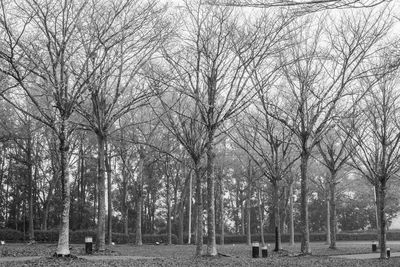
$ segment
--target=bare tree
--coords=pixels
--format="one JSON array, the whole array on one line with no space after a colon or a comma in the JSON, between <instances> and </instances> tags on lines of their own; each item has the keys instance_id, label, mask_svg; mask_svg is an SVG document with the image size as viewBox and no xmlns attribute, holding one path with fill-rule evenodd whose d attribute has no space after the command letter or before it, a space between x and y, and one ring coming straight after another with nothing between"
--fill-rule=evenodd
<instances>
[{"instance_id":1,"label":"bare tree","mask_svg":"<svg viewBox=\"0 0 400 267\"><path fill-rule=\"evenodd\" d=\"M375 187L377 202L379 223L380 255L381 258L386 258L386 214L385 210L388 181L393 177L397 177L400 170L399 162L400 158L400 125L399 118L400 106L399 81L396 72L383 78L379 75L365 79L359 85L363 87L373 88L366 95L364 99L359 103L359 115L354 119L353 128L354 133L350 141L351 157L351 165L357 169Z\"/></svg>"},{"instance_id":2,"label":"bare tree","mask_svg":"<svg viewBox=\"0 0 400 267\"><path fill-rule=\"evenodd\" d=\"M326 180L326 190L328 193L326 200L328 205L327 212L328 212L327 227L328 236L327 241L330 245L331 250L336 248L336 232L337 226L336 203L336 185L341 182L338 176L339 171L343 169L350 157L351 151L346 149L351 133L350 131L344 131L339 127L335 126L327 132L319 143L317 144L319 153L322 157L322 160L318 160L329 170L329 176Z\"/></svg>"},{"instance_id":3,"label":"bare tree","mask_svg":"<svg viewBox=\"0 0 400 267\"><path fill-rule=\"evenodd\" d=\"M263 105L254 104L250 108L257 110L253 112L248 111L238 119L242 122L237 123L235 129L237 136L231 135L232 140L240 147L245 150L272 185L273 189L273 199L274 207L273 212L276 243L275 241L275 251L281 250L281 222L280 220L282 203L280 199L280 193L283 180L288 177L293 164L297 159L293 152L294 149L292 141L293 133L286 129L277 121L268 116L263 110Z\"/></svg>"},{"instance_id":4,"label":"bare tree","mask_svg":"<svg viewBox=\"0 0 400 267\"><path fill-rule=\"evenodd\" d=\"M277 1L267 0L217 0L215 1L207 1L207 4L214 5L245 7L263 8L286 7L292 8L293 10L301 13L312 12L330 9L357 8L362 8L373 7L385 3L391 2L391 0L345 0L341 1L333 0L299 0L295 1L289 0L281 0Z\"/></svg>"},{"instance_id":5,"label":"bare tree","mask_svg":"<svg viewBox=\"0 0 400 267\"><path fill-rule=\"evenodd\" d=\"M200 113L192 98L187 95L183 89L186 84L192 85L188 76L181 76L178 72L178 77L170 77L164 70L155 70L156 76L152 78L152 87L159 92L159 105L154 105L153 109L165 127L184 148L192 160L192 166L195 176L195 185L196 189L195 193L197 218L196 223L196 256L202 255L203 236L203 196L202 189L203 179L202 160L204 156L206 146L205 139L206 130L204 126L200 121Z\"/></svg>"},{"instance_id":6,"label":"bare tree","mask_svg":"<svg viewBox=\"0 0 400 267\"><path fill-rule=\"evenodd\" d=\"M187 15L184 24L183 33L180 38L182 45L178 45L174 50L167 52L166 59L173 70L180 79L183 86L179 88L187 97L193 99L193 104L199 115L199 122L206 128L206 135L205 139L207 163L206 169L207 183L207 223L208 237L207 254L215 256L217 252L215 238L215 197L214 193L215 181L214 169L215 151L215 144L222 127L227 120L241 112L247 105L253 94L249 86L250 77L263 57L267 56L278 42L275 38L279 38L283 30L289 22L285 18L279 17L270 18L265 16L255 26L242 27L234 9L226 7L210 6L203 5L201 1L196 3L186 1L183 12ZM276 23L268 24L272 19L276 19Z\"/></svg>"},{"instance_id":7,"label":"bare tree","mask_svg":"<svg viewBox=\"0 0 400 267\"><path fill-rule=\"evenodd\" d=\"M352 86L356 80L368 75L368 70L364 69L365 63L372 58L379 47L377 46L388 31L391 24L382 10L376 16L373 10L357 16L353 13L344 13L337 24L332 18L328 20L316 19L318 25L312 24L308 27L302 27L297 35L293 36L294 45L283 55L281 61L283 77L274 88L269 90L269 99L265 98L268 115L274 118L290 129L296 138L301 161L300 167L301 171L301 220L302 242L301 251L306 254L310 254L308 209L307 205L308 191L307 166L312 151L319 142L332 123L332 119L336 116L340 101L355 93ZM320 26L324 24L334 25L332 29L325 29ZM322 41L328 39L328 44ZM312 17L305 17L306 21ZM339 108L346 108L344 105Z\"/></svg>"},{"instance_id":8,"label":"bare tree","mask_svg":"<svg viewBox=\"0 0 400 267\"><path fill-rule=\"evenodd\" d=\"M82 43L77 38L82 18L88 11L88 2L60 1L21 1L17 3L13 1L1 1L0 25L2 38L1 45L4 49L0 53L0 59L3 63L0 72L8 76L11 80L7 89L12 89L8 95L3 95L7 101L19 110L38 120L53 130L56 136L60 155L59 172L62 189L62 216L56 255L69 255L69 226L70 192L68 154L70 150L71 136L74 129L71 122L78 99L83 95L87 87L87 77L83 75L89 64L89 58L85 56L88 52L83 50ZM25 103L21 102L21 95L26 95L30 100ZM95 43L91 48L96 49L99 44Z\"/></svg>"},{"instance_id":9,"label":"bare tree","mask_svg":"<svg viewBox=\"0 0 400 267\"><path fill-rule=\"evenodd\" d=\"M88 127L96 134L98 142L98 192L99 196L98 211L98 219L96 245L98 250L104 250L105 238L105 170L107 158L105 151L110 131L117 120L126 113L131 112L146 101L150 95L145 84L138 74L144 64L157 50L164 39L164 30L166 33L168 27L161 22L160 15L164 12L163 8L158 7L157 1L141 1L126 0L122 1L115 1L99 2L94 2L93 11L88 17L87 24L95 25L90 32L83 28L79 31L83 39L89 39L102 44L94 50L91 43L86 44L85 48L87 52L94 51L88 55L91 59L91 63L88 69L88 74L93 73L92 77L88 77L90 84L88 88L90 95L86 98L89 103L83 101L78 110L87 121ZM111 199L109 199L108 234L108 242L111 243ZM107 184L111 184L109 175ZM111 190L109 186L109 197Z\"/></svg>"}]
</instances>

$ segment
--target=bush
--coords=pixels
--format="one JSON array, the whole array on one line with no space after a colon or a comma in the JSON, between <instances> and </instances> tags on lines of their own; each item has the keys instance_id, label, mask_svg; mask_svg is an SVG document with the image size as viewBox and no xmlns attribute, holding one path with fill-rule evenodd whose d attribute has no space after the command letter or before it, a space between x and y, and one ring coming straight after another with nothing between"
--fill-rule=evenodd
<instances>
[{"instance_id":1,"label":"bush","mask_svg":"<svg viewBox=\"0 0 400 267\"><path fill-rule=\"evenodd\" d=\"M377 240L377 235L376 231L368 231L366 232L341 232L337 234L337 241L370 241ZM13 229L9 229L0 229L0 240L4 240L7 242L21 242L27 239L27 235L25 239L22 232ZM54 243L58 241L58 230L49 230L45 231L41 230L35 230L35 238L36 242ZM96 240L96 231L92 230L79 230L75 231L70 231L70 242L73 243L84 244L85 237L89 236L93 238L94 243ZM142 240L144 244L153 244L157 242L166 244L168 240L167 234L156 235L144 234ZM135 243L135 234L133 233L127 235L120 233L113 233L113 242L120 244ZM246 243L247 239L246 235L238 235L226 234L224 237L224 244L233 244ZM322 242L326 240L326 233L310 233L310 241L316 242L314 241ZM400 240L400 231L391 231L387 233L387 240ZM265 242L271 243L275 243L275 236L271 233L266 233L264 237ZM260 242L261 238L259 234L254 234L251 239L252 242ZM282 242L289 242L290 236L287 234L282 234ZM295 242L301 242L301 233L295 233ZM173 234L172 237L172 243L177 245L178 241L177 236ZM216 234L216 241L218 245L220 242L220 235ZM186 244L188 239L188 235L184 235L184 243ZM203 243L207 244L207 236L204 236ZM193 234L192 239L192 243L196 242Z\"/></svg>"},{"instance_id":2,"label":"bush","mask_svg":"<svg viewBox=\"0 0 400 267\"><path fill-rule=\"evenodd\" d=\"M23 233L17 230L5 228L6 229L0 229L0 240L2 240L8 242L19 242L23 241L24 238Z\"/></svg>"},{"instance_id":3,"label":"bush","mask_svg":"<svg viewBox=\"0 0 400 267\"><path fill-rule=\"evenodd\" d=\"M47 242L51 243L53 242L57 242L59 233L58 232L57 230L35 230L34 233L35 241L40 242Z\"/></svg>"}]
</instances>

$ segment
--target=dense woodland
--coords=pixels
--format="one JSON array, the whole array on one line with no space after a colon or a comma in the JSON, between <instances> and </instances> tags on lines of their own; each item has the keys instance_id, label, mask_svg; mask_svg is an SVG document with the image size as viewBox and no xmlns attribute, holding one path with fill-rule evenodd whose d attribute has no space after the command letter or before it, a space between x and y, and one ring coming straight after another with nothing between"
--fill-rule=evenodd
<instances>
[{"instance_id":1,"label":"dense woodland","mask_svg":"<svg viewBox=\"0 0 400 267\"><path fill-rule=\"evenodd\" d=\"M289 234L293 244L294 232L302 233L302 253L311 253L309 232L325 232L331 248L335 248L336 232L378 229L382 254L385 258L386 231L399 210L400 129L399 48L398 6L388 1L341 1L315 1L303 5L258 3L185 1L165 4L154 0L60 1L0 1L0 227L22 230L30 241L35 240L34 230L59 229L57 254L69 255L69 230L96 229L96 249L104 250L106 241L112 243L112 233L136 234L136 244L142 245L142 234L176 234L180 242L196 243L196 254L217 255L216 235L222 243L225 235L247 235L250 244L252 234L260 234L275 233L278 241L275 249L280 250L281 234ZM202 251L203 237L207 237L207 251Z\"/></svg>"}]
</instances>

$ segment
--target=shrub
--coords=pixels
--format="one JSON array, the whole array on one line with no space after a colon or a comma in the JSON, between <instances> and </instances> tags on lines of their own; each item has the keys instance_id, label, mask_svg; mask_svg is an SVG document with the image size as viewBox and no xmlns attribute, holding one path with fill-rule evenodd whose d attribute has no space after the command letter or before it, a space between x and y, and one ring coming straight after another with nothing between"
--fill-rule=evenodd
<instances>
[{"instance_id":1,"label":"shrub","mask_svg":"<svg viewBox=\"0 0 400 267\"><path fill-rule=\"evenodd\" d=\"M8 242L19 242L23 241L24 238L23 233L17 230L5 228L6 229L0 229L0 240L2 240Z\"/></svg>"},{"instance_id":2,"label":"shrub","mask_svg":"<svg viewBox=\"0 0 400 267\"><path fill-rule=\"evenodd\" d=\"M35 240L38 242L49 242L49 243L53 242L57 242L59 233L57 230L35 230L34 233Z\"/></svg>"}]
</instances>

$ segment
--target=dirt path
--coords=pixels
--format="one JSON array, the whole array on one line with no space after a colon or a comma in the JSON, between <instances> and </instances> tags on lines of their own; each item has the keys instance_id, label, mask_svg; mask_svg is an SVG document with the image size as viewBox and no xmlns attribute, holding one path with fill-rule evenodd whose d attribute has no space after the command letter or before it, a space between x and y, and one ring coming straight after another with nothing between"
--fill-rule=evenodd
<instances>
[{"instance_id":1,"label":"dirt path","mask_svg":"<svg viewBox=\"0 0 400 267\"><path fill-rule=\"evenodd\" d=\"M353 259L377 259L380 257L380 253L370 253L366 254L355 254L341 255L329 256L332 258L336 258ZM393 252L392 254L391 252L391 257L400 257L400 252Z\"/></svg>"}]
</instances>

